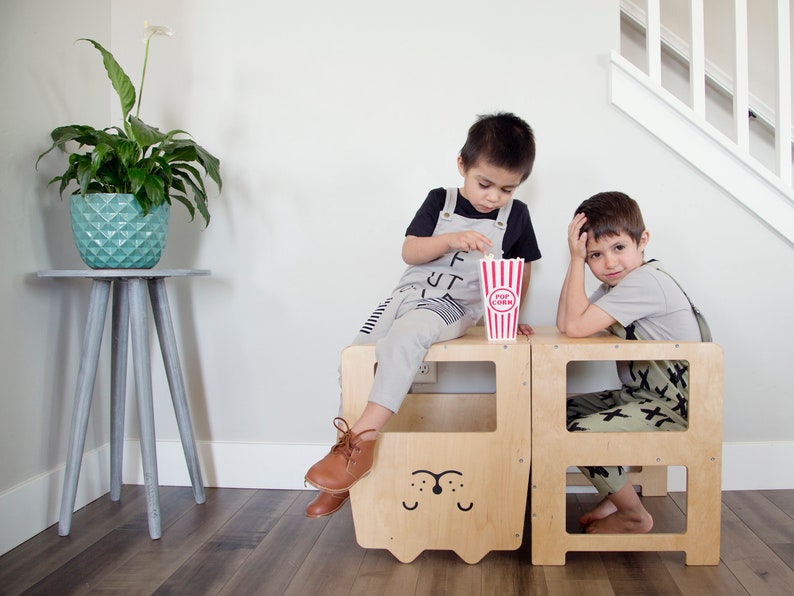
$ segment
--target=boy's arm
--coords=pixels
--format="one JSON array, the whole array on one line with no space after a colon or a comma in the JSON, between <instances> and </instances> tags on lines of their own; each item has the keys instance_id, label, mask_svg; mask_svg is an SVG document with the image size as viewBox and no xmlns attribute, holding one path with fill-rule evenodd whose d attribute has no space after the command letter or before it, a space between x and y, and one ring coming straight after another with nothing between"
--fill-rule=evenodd
<instances>
[{"instance_id":1,"label":"boy's arm","mask_svg":"<svg viewBox=\"0 0 794 596\"><path fill-rule=\"evenodd\" d=\"M569 225L568 236L571 257L570 262L563 285L558 305L557 324L558 329L570 337L585 337L599 331L607 328L616 321L613 317L597 306L590 303L585 290L584 270L586 255L586 244L587 234L580 231L587 218L582 214L577 214Z\"/></svg>"},{"instance_id":2,"label":"boy's arm","mask_svg":"<svg viewBox=\"0 0 794 596\"><path fill-rule=\"evenodd\" d=\"M565 333L566 326L565 321L565 311L567 300L566 302L567 291L571 267L569 263L563 283L558 301L558 307L556 319L556 326L560 332Z\"/></svg>"},{"instance_id":3,"label":"boy's arm","mask_svg":"<svg viewBox=\"0 0 794 596\"><path fill-rule=\"evenodd\" d=\"M405 239L402 250L402 258L407 265L417 265L431 262L452 250L463 251L479 251L485 254L492 243L486 236L475 231L465 231L424 237L408 235Z\"/></svg>"}]
</instances>

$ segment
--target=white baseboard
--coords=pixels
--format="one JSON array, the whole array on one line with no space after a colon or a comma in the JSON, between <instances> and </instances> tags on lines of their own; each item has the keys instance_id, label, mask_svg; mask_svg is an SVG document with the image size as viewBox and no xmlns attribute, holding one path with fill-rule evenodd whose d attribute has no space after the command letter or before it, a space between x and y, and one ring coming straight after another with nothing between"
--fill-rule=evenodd
<instances>
[{"instance_id":1,"label":"white baseboard","mask_svg":"<svg viewBox=\"0 0 794 596\"><path fill-rule=\"evenodd\" d=\"M208 487L275 489L304 489L303 478L309 467L328 452L331 445L204 442L199 442L197 446L204 484ZM159 482L163 485L188 486L190 482L181 443L177 441L157 441L157 451ZM123 481L128 484L143 484L143 477L139 442L127 440L125 446Z\"/></svg>"},{"instance_id":2,"label":"white baseboard","mask_svg":"<svg viewBox=\"0 0 794 596\"><path fill-rule=\"evenodd\" d=\"M302 489L305 470L328 451L329 445L242 443L213 443L198 443L204 485L210 487L277 489ZM58 521L64 470L62 465L0 494L0 556ZM794 489L794 468L789 464L794 458L794 442L768 443L725 443L723 449L723 490ZM105 445L84 455L75 507L80 508L109 492L109 447ZM177 442L157 441L159 484L185 486L190 484L181 444ZM128 440L125 444L123 478L124 484L143 484L139 443ZM671 468L669 478L669 491L685 490L685 473L683 469Z\"/></svg>"},{"instance_id":3,"label":"white baseboard","mask_svg":"<svg viewBox=\"0 0 794 596\"><path fill-rule=\"evenodd\" d=\"M790 464L794 455L794 442L770 442L768 443L723 443L723 471L722 486L723 490L761 490L794 489L794 468Z\"/></svg>"},{"instance_id":4,"label":"white baseboard","mask_svg":"<svg viewBox=\"0 0 794 596\"><path fill-rule=\"evenodd\" d=\"M64 466L60 466L52 470L37 476L0 494L0 556L8 551L44 530L58 521L64 475ZM110 490L109 475L109 444L84 453L74 509L80 509Z\"/></svg>"}]
</instances>

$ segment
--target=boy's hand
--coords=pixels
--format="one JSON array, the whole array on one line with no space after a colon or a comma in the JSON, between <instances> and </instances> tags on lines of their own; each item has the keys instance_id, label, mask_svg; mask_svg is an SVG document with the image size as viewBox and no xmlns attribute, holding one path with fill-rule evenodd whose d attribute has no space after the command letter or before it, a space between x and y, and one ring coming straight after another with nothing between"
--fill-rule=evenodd
<instances>
[{"instance_id":1,"label":"boy's hand","mask_svg":"<svg viewBox=\"0 0 794 596\"><path fill-rule=\"evenodd\" d=\"M445 235L450 249L460 251L479 251L485 254L488 248L492 246L492 242L484 235L475 231L465 231L459 232L449 233Z\"/></svg>"},{"instance_id":2,"label":"boy's hand","mask_svg":"<svg viewBox=\"0 0 794 596\"><path fill-rule=\"evenodd\" d=\"M586 252L587 232L580 232L587 220L585 213L577 213L569 225L568 230L568 241L571 259L577 259L586 260Z\"/></svg>"},{"instance_id":3,"label":"boy's hand","mask_svg":"<svg viewBox=\"0 0 794 596\"><path fill-rule=\"evenodd\" d=\"M533 335L534 333L534 329L529 325L520 323L518 326L518 334L521 335Z\"/></svg>"}]
</instances>

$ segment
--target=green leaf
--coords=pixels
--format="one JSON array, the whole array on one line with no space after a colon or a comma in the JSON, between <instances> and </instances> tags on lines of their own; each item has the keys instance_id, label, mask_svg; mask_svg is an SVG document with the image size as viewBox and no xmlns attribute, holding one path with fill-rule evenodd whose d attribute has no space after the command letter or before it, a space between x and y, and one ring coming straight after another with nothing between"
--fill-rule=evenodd
<instances>
[{"instance_id":1,"label":"green leaf","mask_svg":"<svg viewBox=\"0 0 794 596\"><path fill-rule=\"evenodd\" d=\"M174 165L172 169L174 180L182 180L192 189L195 206L203 217L207 225L209 225L210 217L205 188L200 174L196 168L187 164L179 164L178 166Z\"/></svg>"},{"instance_id":2,"label":"green leaf","mask_svg":"<svg viewBox=\"0 0 794 596\"><path fill-rule=\"evenodd\" d=\"M192 161L197 160L217 186L220 193L222 189L222 181L220 173L220 162L217 158L192 140L188 139L176 139L168 143L168 153L188 151L195 151L195 158L191 156L187 161Z\"/></svg>"},{"instance_id":3,"label":"green leaf","mask_svg":"<svg viewBox=\"0 0 794 596\"><path fill-rule=\"evenodd\" d=\"M182 134L186 135L191 136L188 132L180 129L176 129L169 131L166 135L165 141L171 142L177 135Z\"/></svg>"},{"instance_id":4,"label":"green leaf","mask_svg":"<svg viewBox=\"0 0 794 596\"><path fill-rule=\"evenodd\" d=\"M205 150L204 148L197 144L196 147L198 155L198 159L211 179L216 183L219 193L222 191L222 181L220 173L220 160Z\"/></svg>"},{"instance_id":5,"label":"green leaf","mask_svg":"<svg viewBox=\"0 0 794 596\"><path fill-rule=\"evenodd\" d=\"M69 141L75 141L82 145L89 145L93 146L98 141L100 132L102 132L91 127L83 125L71 125L56 128L52 131L51 136L54 145L63 148Z\"/></svg>"},{"instance_id":6,"label":"green leaf","mask_svg":"<svg viewBox=\"0 0 794 596\"><path fill-rule=\"evenodd\" d=\"M86 41L92 44L101 54L103 58L103 62L109 78L120 100L122 111L122 118L126 119L128 115L135 103L136 99L135 89L130 79L114 58L112 54L96 41L86 38L81 38L77 41Z\"/></svg>"},{"instance_id":7,"label":"green leaf","mask_svg":"<svg viewBox=\"0 0 794 596\"><path fill-rule=\"evenodd\" d=\"M172 194L171 198L177 200L187 208L190 215L190 222L195 218L195 208L192 203L188 200L186 196L177 194ZM208 218L204 218L207 225L208 225Z\"/></svg>"},{"instance_id":8,"label":"green leaf","mask_svg":"<svg viewBox=\"0 0 794 596\"><path fill-rule=\"evenodd\" d=\"M161 148L161 155L169 162L188 162L197 161L198 156L194 146L190 145L179 146L172 144L164 144Z\"/></svg>"},{"instance_id":9,"label":"green leaf","mask_svg":"<svg viewBox=\"0 0 794 596\"><path fill-rule=\"evenodd\" d=\"M164 180L155 175L147 174L144 180L144 188L153 206L161 205L166 199L166 190Z\"/></svg>"},{"instance_id":10,"label":"green leaf","mask_svg":"<svg viewBox=\"0 0 794 596\"><path fill-rule=\"evenodd\" d=\"M152 203L145 190L142 186L138 192L134 193L136 200L141 208L144 216L148 214L152 206Z\"/></svg>"},{"instance_id":11,"label":"green leaf","mask_svg":"<svg viewBox=\"0 0 794 596\"><path fill-rule=\"evenodd\" d=\"M99 143L96 147L92 153L92 162L97 170L104 162L107 157L113 158L114 147L108 144L104 143Z\"/></svg>"},{"instance_id":12,"label":"green leaf","mask_svg":"<svg viewBox=\"0 0 794 596\"><path fill-rule=\"evenodd\" d=\"M161 142L167 137L156 128L145 123L137 117L130 115L129 119L131 135L139 146L144 149Z\"/></svg>"},{"instance_id":13,"label":"green leaf","mask_svg":"<svg viewBox=\"0 0 794 596\"><path fill-rule=\"evenodd\" d=\"M50 182L50 184L56 181L56 180L60 180L59 190L59 194L62 199L64 191L71 181L73 177L68 177L66 175L54 178Z\"/></svg>"},{"instance_id":14,"label":"green leaf","mask_svg":"<svg viewBox=\"0 0 794 596\"><path fill-rule=\"evenodd\" d=\"M130 192L137 195L140 190L143 186L147 173L145 168L128 168L127 173L131 185Z\"/></svg>"},{"instance_id":15,"label":"green leaf","mask_svg":"<svg viewBox=\"0 0 794 596\"><path fill-rule=\"evenodd\" d=\"M164 180L166 188L171 185L173 176L171 167L167 161L162 156L158 156L151 158L153 166L149 169L150 173L155 174Z\"/></svg>"},{"instance_id":16,"label":"green leaf","mask_svg":"<svg viewBox=\"0 0 794 596\"><path fill-rule=\"evenodd\" d=\"M171 187L169 193L169 194L174 195L175 191L184 194L182 195L187 195L186 187L185 187L184 183L180 178L176 177L172 177L171 183Z\"/></svg>"},{"instance_id":17,"label":"green leaf","mask_svg":"<svg viewBox=\"0 0 794 596\"><path fill-rule=\"evenodd\" d=\"M210 219L210 215L208 209L208 204L206 199L206 195L201 194L201 195L196 194L194 198L196 205L196 207L203 217L205 221L205 225L209 226Z\"/></svg>"},{"instance_id":18,"label":"green leaf","mask_svg":"<svg viewBox=\"0 0 794 596\"><path fill-rule=\"evenodd\" d=\"M136 143L125 138L119 141L117 147L118 158L125 168L129 168L135 166L142 156L142 151Z\"/></svg>"},{"instance_id":19,"label":"green leaf","mask_svg":"<svg viewBox=\"0 0 794 596\"><path fill-rule=\"evenodd\" d=\"M65 145L70 141L78 141L81 145L88 144L92 144L93 133L98 132L90 127L82 125L70 125L66 126L58 127L52 131L51 136L53 143L50 148L39 155L36 161L36 168L41 158L57 147L65 151Z\"/></svg>"},{"instance_id":20,"label":"green leaf","mask_svg":"<svg viewBox=\"0 0 794 596\"><path fill-rule=\"evenodd\" d=\"M93 169L90 156L83 155L78 156L76 174L77 181L80 187L80 191L83 196L87 193L89 184L93 178Z\"/></svg>"},{"instance_id":21,"label":"green leaf","mask_svg":"<svg viewBox=\"0 0 794 596\"><path fill-rule=\"evenodd\" d=\"M189 182L194 187L196 191L206 195L206 191L201 174L197 168L187 163L177 163L172 166L172 170L182 178ZM190 176L187 175L188 172Z\"/></svg>"},{"instance_id":22,"label":"green leaf","mask_svg":"<svg viewBox=\"0 0 794 596\"><path fill-rule=\"evenodd\" d=\"M105 186L99 182L93 181L88 186L86 190L86 194L92 193L96 193L115 192L115 189L109 189Z\"/></svg>"}]
</instances>

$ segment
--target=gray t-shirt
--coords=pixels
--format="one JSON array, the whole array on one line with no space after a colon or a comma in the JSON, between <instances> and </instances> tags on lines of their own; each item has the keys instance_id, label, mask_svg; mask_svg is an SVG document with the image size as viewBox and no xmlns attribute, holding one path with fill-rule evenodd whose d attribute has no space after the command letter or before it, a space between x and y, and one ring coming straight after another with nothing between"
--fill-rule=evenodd
<instances>
[{"instance_id":1,"label":"gray t-shirt","mask_svg":"<svg viewBox=\"0 0 794 596\"><path fill-rule=\"evenodd\" d=\"M660 340L701 341L701 336L697 321L689 301L672 277L652 265L646 264L631 272L614 287L603 283L591 296L589 301L609 314L624 328L633 324L637 339ZM624 384L630 387L637 384L628 362L617 362L618 376ZM663 371L667 365L660 362L653 367Z\"/></svg>"},{"instance_id":2,"label":"gray t-shirt","mask_svg":"<svg viewBox=\"0 0 794 596\"><path fill-rule=\"evenodd\" d=\"M660 340L701 341L700 331L689 301L673 279L666 273L658 270L652 265L644 265L631 272L614 287L603 284L591 295L590 302L596 305L618 321L624 327L634 324L639 336L645 339Z\"/></svg>"}]
</instances>

